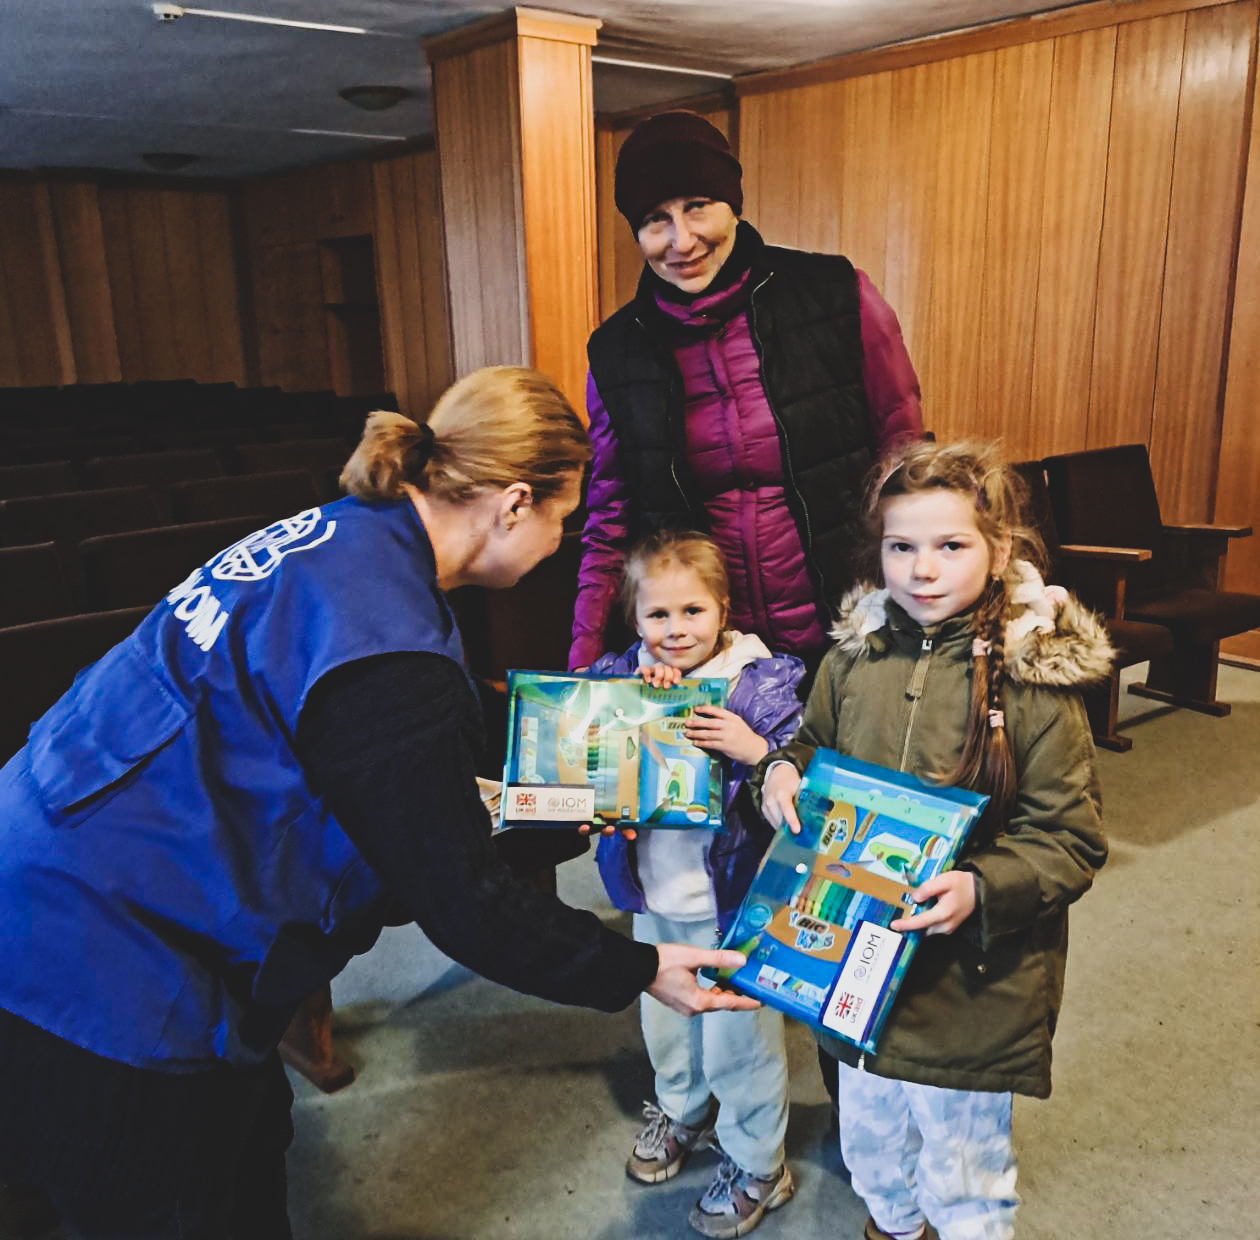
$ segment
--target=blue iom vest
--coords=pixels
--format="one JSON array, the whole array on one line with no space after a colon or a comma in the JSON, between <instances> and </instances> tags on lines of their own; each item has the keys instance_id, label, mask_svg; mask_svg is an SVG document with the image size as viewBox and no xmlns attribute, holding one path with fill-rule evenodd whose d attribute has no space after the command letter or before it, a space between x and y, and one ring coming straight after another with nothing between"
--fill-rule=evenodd
<instances>
[{"instance_id":1,"label":"blue iom vest","mask_svg":"<svg viewBox=\"0 0 1260 1240\"><path fill-rule=\"evenodd\" d=\"M92 1052L139 1066L174 1071L197 1070L218 1059L244 1065L261 1060L281 1037L295 1004L376 941L389 897L307 779L294 752L297 722L308 692L326 672L351 660L394 651L431 651L464 665L458 631L437 583L431 544L410 501L376 504L345 499L268 526L217 555L169 594L132 635L80 675L66 695L32 727L27 744L0 773L0 1006Z\"/></svg>"}]
</instances>

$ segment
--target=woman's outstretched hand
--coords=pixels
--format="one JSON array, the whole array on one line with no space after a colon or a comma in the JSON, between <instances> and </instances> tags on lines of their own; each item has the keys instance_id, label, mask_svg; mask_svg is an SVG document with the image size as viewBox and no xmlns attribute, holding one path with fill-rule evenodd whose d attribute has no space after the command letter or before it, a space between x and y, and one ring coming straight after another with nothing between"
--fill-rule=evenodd
<instances>
[{"instance_id":1,"label":"woman's outstretched hand","mask_svg":"<svg viewBox=\"0 0 1260 1240\"><path fill-rule=\"evenodd\" d=\"M666 943L657 945L659 964L655 979L646 992L672 1010L690 1016L710 1011L731 1010L752 1010L761 1006L756 1000L717 987L706 989L697 985L696 970L702 967L735 969L746 963L742 953L731 950L709 950L681 944Z\"/></svg>"},{"instance_id":2,"label":"woman's outstretched hand","mask_svg":"<svg viewBox=\"0 0 1260 1240\"><path fill-rule=\"evenodd\" d=\"M777 829L785 823L792 834L800 834L801 826L795 804L795 797L801 782L800 772L790 762L775 762L771 766L763 782L761 800L762 813L771 826Z\"/></svg>"}]
</instances>

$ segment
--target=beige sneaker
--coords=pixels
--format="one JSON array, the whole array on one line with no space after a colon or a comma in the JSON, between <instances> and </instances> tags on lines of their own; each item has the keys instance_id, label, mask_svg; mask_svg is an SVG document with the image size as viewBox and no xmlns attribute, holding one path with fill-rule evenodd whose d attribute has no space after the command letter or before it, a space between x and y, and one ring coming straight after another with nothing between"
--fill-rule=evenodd
<instances>
[{"instance_id":1,"label":"beige sneaker","mask_svg":"<svg viewBox=\"0 0 1260 1240\"><path fill-rule=\"evenodd\" d=\"M727 1240L745 1235L756 1227L765 1213L786 1203L794 1193L794 1182L786 1163L768 1177L760 1178L742 1170L725 1154L714 1179L689 1215L689 1223L699 1233L714 1240Z\"/></svg>"},{"instance_id":2,"label":"beige sneaker","mask_svg":"<svg viewBox=\"0 0 1260 1240\"><path fill-rule=\"evenodd\" d=\"M707 1144L713 1134L713 1122L714 1114L712 1110L698 1125L686 1125L673 1120L654 1104L644 1102L644 1116L649 1121L639 1135L626 1165L627 1175L644 1184L661 1183L675 1176L691 1151Z\"/></svg>"}]
</instances>

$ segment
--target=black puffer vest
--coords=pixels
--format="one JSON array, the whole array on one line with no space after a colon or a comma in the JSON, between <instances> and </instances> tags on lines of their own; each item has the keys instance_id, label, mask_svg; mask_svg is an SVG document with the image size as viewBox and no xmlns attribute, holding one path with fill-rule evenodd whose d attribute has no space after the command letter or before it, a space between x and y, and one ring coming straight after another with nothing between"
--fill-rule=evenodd
<instances>
[{"instance_id":1,"label":"black puffer vest","mask_svg":"<svg viewBox=\"0 0 1260 1240\"><path fill-rule=\"evenodd\" d=\"M785 488L819 598L830 604L854 582L853 547L860 545L860 501L865 480L875 458L875 442L864 384L858 281L848 259L764 245L754 232L758 246L752 265L749 323L764 388L779 431ZM683 380L672 351L670 321L656 308L650 275L646 268L635 297L592 333L587 347L591 371L617 440L618 462L633 506L632 527L643 534L662 527L706 528L706 516L691 479L687 458Z\"/></svg>"}]
</instances>

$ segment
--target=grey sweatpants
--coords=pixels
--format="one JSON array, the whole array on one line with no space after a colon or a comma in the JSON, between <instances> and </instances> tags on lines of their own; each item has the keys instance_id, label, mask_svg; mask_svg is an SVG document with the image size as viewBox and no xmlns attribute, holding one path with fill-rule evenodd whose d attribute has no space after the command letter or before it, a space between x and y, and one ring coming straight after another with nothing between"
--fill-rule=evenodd
<instances>
[{"instance_id":1,"label":"grey sweatpants","mask_svg":"<svg viewBox=\"0 0 1260 1240\"><path fill-rule=\"evenodd\" d=\"M641 1000L641 1023L649 1057L655 1071L658 1105L670 1118L683 1123L698 1123L705 1116L711 1094L720 1106L715 1132L722 1148L741 1169L763 1178L778 1170L784 1160L784 1140L788 1111L788 1080L783 1015L765 1005L754 1011L712 1012L688 1019L645 994ZM646 912L634 916L634 938L647 943L678 942L711 949L716 943L716 919L680 923Z\"/></svg>"}]
</instances>

